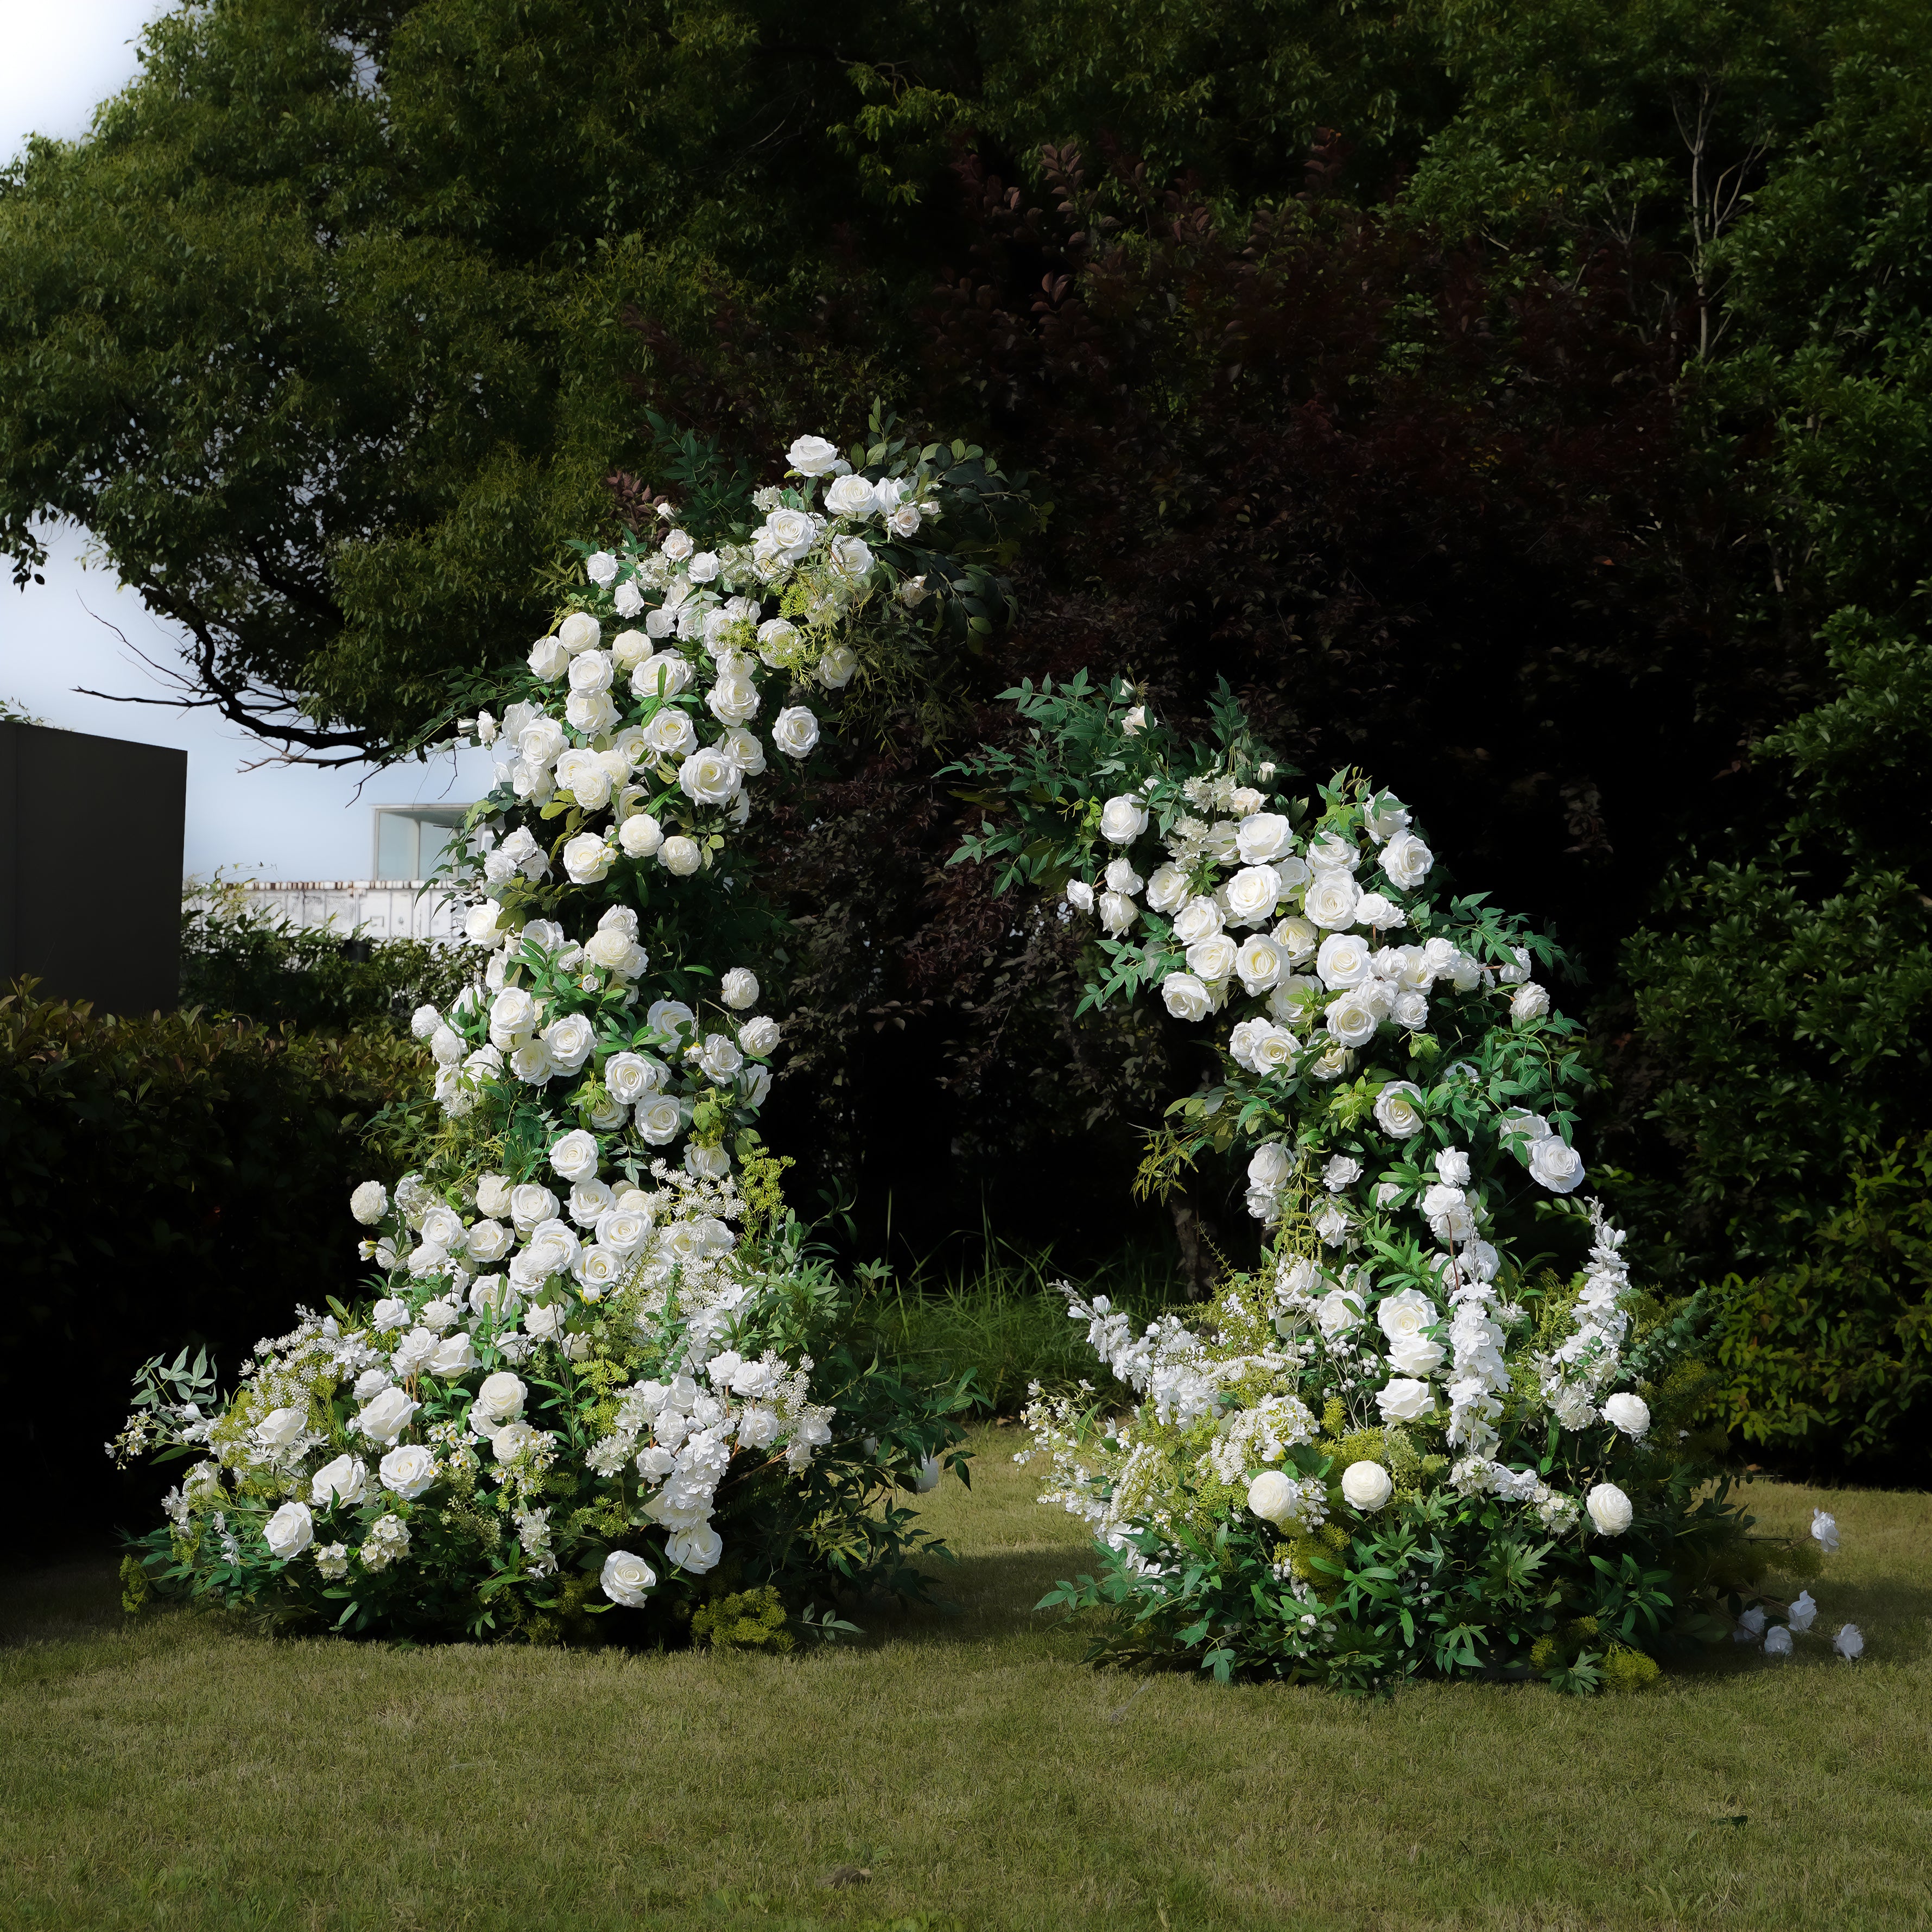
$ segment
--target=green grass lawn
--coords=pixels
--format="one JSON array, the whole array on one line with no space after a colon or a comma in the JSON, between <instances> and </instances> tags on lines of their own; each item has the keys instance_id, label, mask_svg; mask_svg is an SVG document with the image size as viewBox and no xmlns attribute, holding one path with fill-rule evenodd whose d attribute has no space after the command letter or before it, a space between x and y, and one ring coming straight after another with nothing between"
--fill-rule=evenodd
<instances>
[{"instance_id":1,"label":"green grass lawn","mask_svg":"<svg viewBox=\"0 0 1932 1932\"><path fill-rule=\"evenodd\" d=\"M1078 1526L1033 1504L1013 1430L985 1431L974 1493L948 1486L929 1513L961 1551L956 1618L899 1618L868 1647L782 1659L454 1648L409 1652L329 1640L266 1642L172 1612L124 1626L110 1562L26 1576L8 1586L0 1662L0 1924L14 1928L1114 1928L1509 1927L1906 1928L1932 1919L1932 1498L1760 1486L1753 1499L1766 1524L1796 1527L1821 1501L1837 1511L1846 1545L1817 1585L1821 1630L1859 1622L1868 1655L1846 1666L1816 1641L1781 1666L1736 1656L1635 1700L1565 1701L1544 1689L1426 1686L1370 1705L1301 1690L1221 1688L1182 1676L1125 1680L1082 1667L1083 1638L1030 1611L1045 1586L1082 1561Z\"/></svg>"}]
</instances>

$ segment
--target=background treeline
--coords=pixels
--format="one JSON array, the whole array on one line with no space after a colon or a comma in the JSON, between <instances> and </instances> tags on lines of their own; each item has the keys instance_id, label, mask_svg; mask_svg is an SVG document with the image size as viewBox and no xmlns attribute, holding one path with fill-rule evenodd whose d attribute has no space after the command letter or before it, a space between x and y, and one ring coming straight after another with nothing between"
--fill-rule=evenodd
<instances>
[{"instance_id":1,"label":"background treeline","mask_svg":"<svg viewBox=\"0 0 1932 1932\"><path fill-rule=\"evenodd\" d=\"M1128 1197L1138 1134L1200 1071L1160 1022L1076 1027L1071 940L944 863L976 808L939 775L960 746L1008 728L995 695L1018 676L1119 671L1184 724L1222 676L1305 770L1363 764L1414 802L1463 883L1551 921L1575 952L1605 1082L1597 1155L1666 1287L1725 1281L1728 1418L1760 1459L1915 1480L1925 1474L1929 1139L1927 536L1932 477L1932 14L1907 0L1418 0L1413 5L979 0L801 14L770 4L214 0L152 28L145 76L77 146L40 144L0 184L0 525L26 568L38 517L85 524L146 598L195 639L194 676L231 711L326 754L404 744L436 711L445 677L520 648L548 615L537 574L566 536L648 512L641 485L676 493L679 436L755 463L800 428L854 440L875 397L918 430L983 443L1030 494L1000 544L1022 614L925 691L879 690L859 707L826 810L772 825L768 869L804 923L775 1134L802 1160L801 1192L852 1199L856 1249L905 1258L980 1226L1090 1265L1120 1250L1248 1239L1225 1178L1204 1174L1168 1218Z\"/></svg>"}]
</instances>

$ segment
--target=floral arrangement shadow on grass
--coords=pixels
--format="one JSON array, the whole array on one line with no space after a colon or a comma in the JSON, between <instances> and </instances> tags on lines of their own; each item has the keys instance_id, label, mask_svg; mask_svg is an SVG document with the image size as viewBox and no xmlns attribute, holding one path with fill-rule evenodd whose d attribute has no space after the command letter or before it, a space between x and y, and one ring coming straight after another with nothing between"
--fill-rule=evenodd
<instances>
[{"instance_id":1,"label":"floral arrangement shadow on grass","mask_svg":"<svg viewBox=\"0 0 1932 1932\"><path fill-rule=\"evenodd\" d=\"M1553 943L1474 896L1449 896L1420 831L1396 796L1352 772L1304 796L1223 689L1210 743L1179 741L1123 685L1096 690L1084 679L1010 692L1030 728L1016 748L984 752L962 767L988 815L955 859L998 865L1000 886L1045 888L1090 934L1085 1010L1156 995L1176 1024L1214 1026L1211 1072L1150 1140L1140 1186L1160 1190L1209 1150L1246 1157L1250 1211L1269 1232L1260 1268L1227 1274L1202 1319L1167 1314L1141 1330L1105 1297L1065 1291L1096 1358L1138 1399L1124 1413L1088 1390L1038 1396L1025 1418L1050 1474L1045 1496L1092 1522L1102 1566L1051 1592L1043 1606L1112 1613L1096 1655L1116 1662L1196 1663L1219 1678L1303 1679L1358 1692L1420 1673L1545 1678L1565 1692L1641 1688L1674 1651L1732 1639L1777 1657L1822 1636L1811 1594L1772 1595L1768 1576L1814 1576L1837 1530L1821 1515L1810 1544L1756 1536L1696 1419L1708 1392L1703 1297L1666 1308L1630 1280L1622 1232L1581 1190L1586 1172L1571 1139L1582 1076L1574 1027L1554 1010L1541 979L1563 964ZM1834 1643L1853 1658L1863 1639L1847 1624Z\"/></svg>"}]
</instances>

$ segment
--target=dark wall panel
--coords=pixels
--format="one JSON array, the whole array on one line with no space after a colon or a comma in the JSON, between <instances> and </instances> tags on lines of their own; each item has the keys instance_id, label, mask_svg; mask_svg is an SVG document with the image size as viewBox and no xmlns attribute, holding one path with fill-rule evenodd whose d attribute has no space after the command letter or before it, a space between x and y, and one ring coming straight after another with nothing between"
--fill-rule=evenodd
<instances>
[{"instance_id":1,"label":"dark wall panel","mask_svg":"<svg viewBox=\"0 0 1932 1932\"><path fill-rule=\"evenodd\" d=\"M187 754L182 751L34 726L0 723L0 982L31 974L42 999L89 1000L100 1010L125 1014L172 1009L177 1004Z\"/></svg>"}]
</instances>

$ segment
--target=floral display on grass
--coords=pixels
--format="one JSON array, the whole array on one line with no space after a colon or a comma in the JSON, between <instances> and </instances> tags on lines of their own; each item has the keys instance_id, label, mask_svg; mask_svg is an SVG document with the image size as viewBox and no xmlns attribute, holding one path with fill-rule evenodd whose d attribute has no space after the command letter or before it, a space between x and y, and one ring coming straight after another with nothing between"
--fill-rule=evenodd
<instances>
[{"instance_id":1,"label":"floral display on grass","mask_svg":"<svg viewBox=\"0 0 1932 1932\"><path fill-rule=\"evenodd\" d=\"M581 582L556 623L458 729L495 752L496 786L472 813L450 874L488 968L443 1010L423 1006L412 1030L435 1063L442 1124L416 1172L358 1186L350 1204L376 1275L367 1304L301 1314L289 1334L259 1344L231 1395L217 1395L206 1361L149 1364L116 1454L186 1457L190 1464L138 1560L163 1590L364 1633L672 1640L682 1634L841 1628L838 1610L870 1594L921 1594L916 1558L936 1549L905 1503L964 1465L962 1385L915 1388L859 1358L850 1297L782 1204L780 1169L756 1130L782 1039L752 950L772 938L737 833L761 784L799 782L839 691L904 632L956 628L975 570L917 543L992 467L962 445L914 448L884 435L847 455L816 436L791 444L783 482L751 495L757 524L691 530L664 504L652 539L583 554Z\"/></svg>"},{"instance_id":2,"label":"floral display on grass","mask_svg":"<svg viewBox=\"0 0 1932 1932\"><path fill-rule=\"evenodd\" d=\"M985 752L962 768L998 812L956 856L997 864L998 885L1047 890L1088 932L1093 968L1082 1011L1157 997L1175 1023L1198 1028L1214 1066L1151 1143L1141 1184L1158 1190L1204 1157L1244 1162L1249 1211L1264 1231L1258 1266L1229 1270L1196 1322L1168 1314L1141 1333L1105 1299L1066 1292L1098 1359L1141 1400L1114 1415L1088 1397L1037 1398L1026 1414L1052 1500L1092 1523L1101 1568L1059 1587L1047 1603L1117 1612L1101 1655L1196 1661L1218 1676L1309 1680L1359 1690L1418 1673L1541 1676L1568 1690L1640 1688L1674 1648L1732 1637L1784 1656L1812 1629L1816 1605L1767 1593L1767 1577L1810 1577L1837 1532L1822 1518L1814 1547L1756 1538L1694 1421L1705 1390L1697 1301L1667 1310L1632 1280L1623 1234L1592 1198L1574 1136L1582 1075L1576 1028L1553 1009L1546 984L1563 963L1551 940L1476 896L1450 896L1423 832L1395 794L1350 772L1304 796L1224 690L1210 743L1179 742L1123 686L1096 691L1084 679L1011 692L1029 727L1018 746ZM1836 1648L1855 1657L1862 1642L1846 1625Z\"/></svg>"}]
</instances>

